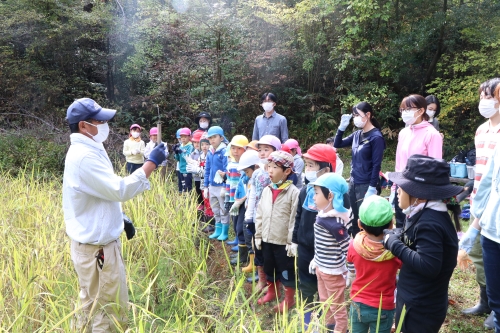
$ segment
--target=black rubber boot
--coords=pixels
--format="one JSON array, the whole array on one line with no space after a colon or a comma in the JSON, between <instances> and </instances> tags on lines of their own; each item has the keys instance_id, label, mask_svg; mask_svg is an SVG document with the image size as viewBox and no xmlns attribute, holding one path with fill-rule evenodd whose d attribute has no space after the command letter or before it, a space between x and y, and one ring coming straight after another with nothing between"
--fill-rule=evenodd
<instances>
[{"instance_id":1,"label":"black rubber boot","mask_svg":"<svg viewBox=\"0 0 500 333\"><path fill-rule=\"evenodd\" d=\"M492 311L488 305L488 298L486 292L486 287L480 286L480 299L478 303L473 307L466 309L463 310L462 313L468 315L479 315L488 314Z\"/></svg>"},{"instance_id":2,"label":"black rubber boot","mask_svg":"<svg viewBox=\"0 0 500 333\"><path fill-rule=\"evenodd\" d=\"M248 249L246 245L243 245L239 244L238 247L238 256L232 260L230 261L231 265L237 265L238 263L238 261L240 265L249 263L248 262Z\"/></svg>"},{"instance_id":3,"label":"black rubber boot","mask_svg":"<svg viewBox=\"0 0 500 333\"><path fill-rule=\"evenodd\" d=\"M493 310L484 322L484 325L486 329L490 329L491 330L495 328L494 319L494 313Z\"/></svg>"}]
</instances>

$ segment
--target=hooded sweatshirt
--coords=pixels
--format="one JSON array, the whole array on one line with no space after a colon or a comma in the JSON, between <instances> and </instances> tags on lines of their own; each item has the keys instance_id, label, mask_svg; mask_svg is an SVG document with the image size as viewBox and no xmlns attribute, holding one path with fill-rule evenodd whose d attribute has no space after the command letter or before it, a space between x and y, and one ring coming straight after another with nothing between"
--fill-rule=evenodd
<instances>
[{"instance_id":1,"label":"hooded sweatshirt","mask_svg":"<svg viewBox=\"0 0 500 333\"><path fill-rule=\"evenodd\" d=\"M356 271L356 277L352 285L351 292L351 297L355 302L359 302L372 307L378 308L380 303L380 298L382 294L382 309L387 310L394 310L395 306L394 297L394 293L396 286L396 273L403 263L389 251L384 248L383 243L372 240L368 237L365 231L361 231L356 236L354 240L349 246L347 261L353 263Z\"/></svg>"},{"instance_id":2,"label":"hooded sweatshirt","mask_svg":"<svg viewBox=\"0 0 500 333\"><path fill-rule=\"evenodd\" d=\"M422 122L416 125L412 125L405 128L400 131L398 139L398 143L396 153L396 159L395 172L402 172L406 167L409 157L415 154L418 154L435 158L440 159L442 158L442 149L443 143L442 138L438 131L431 124L424 120Z\"/></svg>"}]
</instances>

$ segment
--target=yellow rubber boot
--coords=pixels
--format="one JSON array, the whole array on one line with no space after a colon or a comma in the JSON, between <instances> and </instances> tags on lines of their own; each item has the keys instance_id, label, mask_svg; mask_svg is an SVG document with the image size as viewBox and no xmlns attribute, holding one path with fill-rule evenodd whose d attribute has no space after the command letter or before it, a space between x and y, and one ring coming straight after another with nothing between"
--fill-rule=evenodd
<instances>
[{"instance_id":1,"label":"yellow rubber boot","mask_svg":"<svg viewBox=\"0 0 500 333\"><path fill-rule=\"evenodd\" d=\"M255 268L254 263L254 259L255 255L253 254L249 254L249 262L248 266L242 268L242 272L245 273L251 273L253 272Z\"/></svg>"}]
</instances>

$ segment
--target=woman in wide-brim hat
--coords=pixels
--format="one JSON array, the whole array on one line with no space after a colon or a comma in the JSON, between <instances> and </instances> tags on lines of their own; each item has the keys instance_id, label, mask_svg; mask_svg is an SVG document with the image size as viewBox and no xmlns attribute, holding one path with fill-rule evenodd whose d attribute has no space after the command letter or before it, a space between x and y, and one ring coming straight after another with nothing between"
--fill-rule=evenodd
<instances>
[{"instance_id":1,"label":"woman in wide-brim hat","mask_svg":"<svg viewBox=\"0 0 500 333\"><path fill-rule=\"evenodd\" d=\"M396 326L401 319L403 322L402 331L406 333L437 333L446 317L448 302L448 285L454 269L457 263L458 243L457 233L460 229L458 217L461 208L454 199L464 188L451 185L449 179L449 165L443 159L436 159L422 155L414 155L409 158L405 171L401 172L391 173L388 178L398 185L399 205L407 217L402 229L389 230L384 238L384 246L403 262L397 287L396 308ZM454 224L447 210L452 210L454 217ZM406 310L404 317L400 316L404 306Z\"/></svg>"}]
</instances>

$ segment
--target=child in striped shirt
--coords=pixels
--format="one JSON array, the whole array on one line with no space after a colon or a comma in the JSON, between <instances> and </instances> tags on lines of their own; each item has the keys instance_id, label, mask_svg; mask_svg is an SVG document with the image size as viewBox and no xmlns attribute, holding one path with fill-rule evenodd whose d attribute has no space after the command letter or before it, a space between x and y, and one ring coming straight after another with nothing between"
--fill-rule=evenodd
<instances>
[{"instance_id":1,"label":"child in striped shirt","mask_svg":"<svg viewBox=\"0 0 500 333\"><path fill-rule=\"evenodd\" d=\"M348 186L345 180L337 174L328 173L321 176L313 183L315 194L313 199L319 212L314 225L315 251L314 259L310 263L310 273L317 275L320 302L329 302L329 307L325 319L328 332L341 333L346 333L348 324L347 313L344 303L344 292L354 274L354 268L351 263L346 265L346 261L350 238L346 226L349 221L349 213L344 207L343 196L348 190Z\"/></svg>"}]
</instances>

